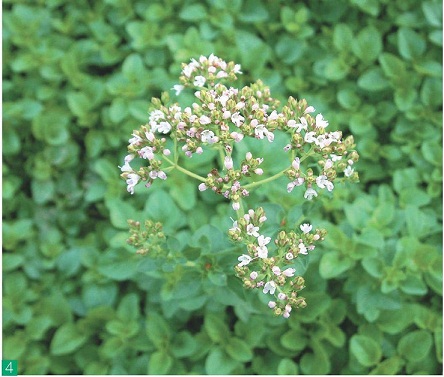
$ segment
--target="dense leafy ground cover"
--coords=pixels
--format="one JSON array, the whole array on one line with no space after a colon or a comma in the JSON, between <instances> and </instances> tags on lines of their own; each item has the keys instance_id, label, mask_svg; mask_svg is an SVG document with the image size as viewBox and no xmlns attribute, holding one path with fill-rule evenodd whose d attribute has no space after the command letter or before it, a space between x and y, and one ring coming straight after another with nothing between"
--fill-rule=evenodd
<instances>
[{"instance_id":1,"label":"dense leafy ground cover","mask_svg":"<svg viewBox=\"0 0 444 377\"><path fill-rule=\"evenodd\" d=\"M396 0L281 1L277 0L138 1L122 0L86 1L8 1L3 1L3 359L19 360L19 374L213 374L233 374L440 374L442 370L442 31L442 5L440 1ZM311 255L305 273L307 306L286 319L273 317L260 295L245 291L231 270L238 258L226 236L231 209L222 198L197 190L197 183L178 173L148 190L141 187L130 197L118 175L131 131L146 122L150 98L174 87L182 61L212 53L242 64L241 86L262 78L277 98L305 98L329 119L331 128L354 134L361 159L357 165L362 183L344 186L307 204L298 193L286 194L282 182L274 182L249 197L249 203L263 206L274 225L292 225L301 215L330 232L324 244ZM150 218L164 223L170 254L162 260L139 256L127 244L127 218ZM204 174L207 155L187 161L190 167ZM273 149L269 145L262 152L270 170L276 168Z\"/></svg>"}]
</instances>

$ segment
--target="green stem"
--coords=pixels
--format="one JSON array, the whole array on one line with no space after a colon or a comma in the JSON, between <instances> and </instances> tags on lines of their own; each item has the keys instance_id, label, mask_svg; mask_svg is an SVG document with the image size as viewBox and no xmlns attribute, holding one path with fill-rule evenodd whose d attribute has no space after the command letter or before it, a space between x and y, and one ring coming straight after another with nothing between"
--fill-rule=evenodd
<instances>
[{"instance_id":1,"label":"green stem","mask_svg":"<svg viewBox=\"0 0 444 377\"><path fill-rule=\"evenodd\" d=\"M207 179L190 171L184 168L170 160L168 157L164 156L161 156L174 168L175 168L183 173L200 181L205 182L206 180Z\"/></svg>"},{"instance_id":2,"label":"green stem","mask_svg":"<svg viewBox=\"0 0 444 377\"><path fill-rule=\"evenodd\" d=\"M285 168L285 169L276 174L272 176L259 181L250 183L244 186L242 187L248 190L252 188L275 180L282 176L289 168Z\"/></svg>"}]
</instances>

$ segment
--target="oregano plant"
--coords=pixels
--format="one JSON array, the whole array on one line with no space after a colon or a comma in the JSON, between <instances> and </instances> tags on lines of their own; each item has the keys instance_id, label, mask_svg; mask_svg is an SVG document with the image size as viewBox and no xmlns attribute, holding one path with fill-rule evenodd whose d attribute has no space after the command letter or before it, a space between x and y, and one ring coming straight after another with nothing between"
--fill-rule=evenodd
<instances>
[{"instance_id":1,"label":"oregano plant","mask_svg":"<svg viewBox=\"0 0 444 377\"><path fill-rule=\"evenodd\" d=\"M341 131L327 131L328 121L303 99L297 100L291 96L283 106L271 95L269 87L259 80L248 86L237 88L227 85L235 81L242 72L239 64L227 62L212 54L208 57L203 56L187 64L183 62L180 83L173 87L177 96L184 90L194 90L195 102L184 108L171 101L169 94L164 92L161 99L153 98L148 123L135 130L129 140L128 153L121 168L121 177L126 181L128 193L134 194L136 184L142 184L147 188L159 181L166 180L171 170L177 170L196 181L196 190L211 190L216 195L222 195L233 209L232 227L227 230L230 241L239 245L240 255L233 255L234 272L246 289L258 289L270 297L268 305L276 315L288 318L293 309L306 307L306 300L298 294L305 287L305 281L292 266L296 258L302 258L314 250L318 242L324 240L327 232L308 223L299 224L294 230L279 230L272 241L273 234L266 234L261 230L268 217L262 207L246 208L245 200L253 190L284 176L288 178L288 184L281 190L289 195L302 195L307 200L314 200L323 190L332 191L337 183L345 181L358 182L359 178L354 166L359 158L352 135L344 139ZM273 143L278 132L286 136L288 142L283 148L286 154L287 167L272 175L262 167L264 158L249 151L240 159L233 153L238 146L249 138L259 139L264 143ZM128 220L131 235L128 242L136 247L138 253L155 258L167 247L166 236L162 230L162 224L147 220L143 228L138 221ZM219 162L218 167L209 159L207 176L202 176L184 167L182 161L204 153L209 149L217 150ZM135 158L143 161L139 168L132 168Z\"/></svg>"}]
</instances>

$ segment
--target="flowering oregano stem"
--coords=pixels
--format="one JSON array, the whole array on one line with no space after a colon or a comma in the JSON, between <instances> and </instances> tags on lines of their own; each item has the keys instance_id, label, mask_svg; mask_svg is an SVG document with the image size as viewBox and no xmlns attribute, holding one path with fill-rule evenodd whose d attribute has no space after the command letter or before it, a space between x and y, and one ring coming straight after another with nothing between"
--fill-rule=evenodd
<instances>
[{"instance_id":1,"label":"flowering oregano stem","mask_svg":"<svg viewBox=\"0 0 444 377\"><path fill-rule=\"evenodd\" d=\"M227 233L232 241L243 245L243 252L233 270L247 289L260 289L263 294L272 296L267 306L277 315L288 319L292 310L306 307L305 299L298 294L305 286L304 278L297 276L293 259L313 251L319 241L325 240L326 229L315 229L307 222L294 229L281 229L272 242L272 237L262 233L261 228L267 219L264 208L250 209L244 206L243 199L251 194L249 190L284 176L290 180L285 189L290 194L295 187L305 187L304 198L310 200L318 196L319 190L333 191L336 183L345 180L359 182L359 176L354 167L359 158L352 135L344 139L341 131L325 131L329 123L322 114L312 115L316 110L303 99L299 100L289 96L287 103L282 106L271 95L270 90L261 80L239 89L222 83L236 80L241 67L233 62L226 62L212 54L182 65L181 83L173 86L177 96L186 88L193 88L197 101L184 108L177 103L171 103L168 95L164 94L162 99L152 98L153 109L149 114L149 122L133 132L124 161L121 177L126 181L128 193L134 194L134 187L142 181L148 189L155 181L162 181L168 178L167 173L175 169L201 182L198 186L199 191L211 190L229 200L237 218ZM282 148L287 154L289 166L269 178L261 165L264 159L247 150L244 158L239 155L238 144L249 137L271 143L275 140L275 131L287 134L287 144ZM139 247L138 253L159 256L165 246L165 236L161 230L161 224L147 221L143 231L138 222L132 222L131 244ZM212 159L207 162L214 166L205 178L179 165L181 152L188 158L216 149L220 162L216 168ZM129 164L135 157L147 161L145 165L136 170ZM184 266L198 268L198 263L189 260ZM167 146L167 134L173 141L172 151Z\"/></svg>"}]
</instances>

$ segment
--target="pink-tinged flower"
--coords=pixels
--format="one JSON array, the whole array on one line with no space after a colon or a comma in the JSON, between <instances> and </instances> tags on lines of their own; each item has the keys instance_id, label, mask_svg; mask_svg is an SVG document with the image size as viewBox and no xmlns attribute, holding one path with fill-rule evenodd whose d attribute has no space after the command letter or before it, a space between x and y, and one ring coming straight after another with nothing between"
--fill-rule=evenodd
<instances>
[{"instance_id":1,"label":"pink-tinged flower","mask_svg":"<svg viewBox=\"0 0 444 377\"><path fill-rule=\"evenodd\" d=\"M258 272L254 271L253 270L250 274L250 278L251 280L255 280L258 276Z\"/></svg>"},{"instance_id":2,"label":"pink-tinged flower","mask_svg":"<svg viewBox=\"0 0 444 377\"><path fill-rule=\"evenodd\" d=\"M275 120L279 118L279 115L275 109L268 117L269 122L271 120Z\"/></svg>"},{"instance_id":3,"label":"pink-tinged flower","mask_svg":"<svg viewBox=\"0 0 444 377\"><path fill-rule=\"evenodd\" d=\"M196 148L196 154L202 154L203 152L202 146L201 148L200 146Z\"/></svg>"},{"instance_id":4,"label":"pink-tinged flower","mask_svg":"<svg viewBox=\"0 0 444 377\"><path fill-rule=\"evenodd\" d=\"M346 177L350 177L353 174L354 170L351 166L347 166L345 170L344 169L344 174Z\"/></svg>"},{"instance_id":5,"label":"pink-tinged flower","mask_svg":"<svg viewBox=\"0 0 444 377\"><path fill-rule=\"evenodd\" d=\"M324 119L321 113L316 116L316 128L326 128L329 124L329 122L325 120Z\"/></svg>"},{"instance_id":6,"label":"pink-tinged flower","mask_svg":"<svg viewBox=\"0 0 444 377\"><path fill-rule=\"evenodd\" d=\"M318 195L316 191L312 188L308 188L304 194L304 198L308 200L312 200L313 197L317 197Z\"/></svg>"},{"instance_id":7,"label":"pink-tinged flower","mask_svg":"<svg viewBox=\"0 0 444 377\"><path fill-rule=\"evenodd\" d=\"M237 265L240 267L248 265L251 262L252 258L248 255L244 254L238 257L238 261L241 262Z\"/></svg>"},{"instance_id":8,"label":"pink-tinged flower","mask_svg":"<svg viewBox=\"0 0 444 377\"><path fill-rule=\"evenodd\" d=\"M281 292L278 294L278 299L282 300L286 300L287 299L287 295Z\"/></svg>"},{"instance_id":9,"label":"pink-tinged flower","mask_svg":"<svg viewBox=\"0 0 444 377\"><path fill-rule=\"evenodd\" d=\"M231 118L232 115L230 111L226 110L225 110L222 115L222 118L225 119ZM223 97L222 95L221 99ZM223 106L225 106L224 103ZM227 98L228 100L228 97Z\"/></svg>"},{"instance_id":10,"label":"pink-tinged flower","mask_svg":"<svg viewBox=\"0 0 444 377\"><path fill-rule=\"evenodd\" d=\"M265 284L263 289L263 293L265 294L269 293L273 295L275 293L276 287L276 283L274 281L270 281L266 283Z\"/></svg>"},{"instance_id":11,"label":"pink-tinged flower","mask_svg":"<svg viewBox=\"0 0 444 377\"><path fill-rule=\"evenodd\" d=\"M235 64L234 68L233 69L233 73L236 74L242 74L241 69L241 65L239 64Z\"/></svg>"},{"instance_id":12,"label":"pink-tinged flower","mask_svg":"<svg viewBox=\"0 0 444 377\"><path fill-rule=\"evenodd\" d=\"M141 177L137 174L133 173L129 173L126 180L127 187L127 191L132 194L134 194L134 188L136 184L137 184Z\"/></svg>"},{"instance_id":13,"label":"pink-tinged flower","mask_svg":"<svg viewBox=\"0 0 444 377\"><path fill-rule=\"evenodd\" d=\"M207 116L203 115L199 118L199 123L203 125L209 124L211 123L211 119Z\"/></svg>"},{"instance_id":14,"label":"pink-tinged flower","mask_svg":"<svg viewBox=\"0 0 444 377\"><path fill-rule=\"evenodd\" d=\"M287 192L289 193L293 190L295 186L294 182L291 182L287 184Z\"/></svg>"},{"instance_id":15,"label":"pink-tinged flower","mask_svg":"<svg viewBox=\"0 0 444 377\"><path fill-rule=\"evenodd\" d=\"M157 177L163 180L166 180L167 178L167 176L165 172L161 171L159 171Z\"/></svg>"},{"instance_id":16,"label":"pink-tinged flower","mask_svg":"<svg viewBox=\"0 0 444 377\"><path fill-rule=\"evenodd\" d=\"M231 157L232 156L225 156L224 161L224 165L227 170L229 170L233 168L233 161Z\"/></svg>"},{"instance_id":17,"label":"pink-tinged flower","mask_svg":"<svg viewBox=\"0 0 444 377\"><path fill-rule=\"evenodd\" d=\"M258 175L262 175L263 173L263 169L259 168L256 168L254 171L254 173Z\"/></svg>"},{"instance_id":18,"label":"pink-tinged flower","mask_svg":"<svg viewBox=\"0 0 444 377\"><path fill-rule=\"evenodd\" d=\"M256 227L252 224L248 224L246 230L247 230L247 234L251 236L258 237L259 237L259 232L258 234L259 227Z\"/></svg>"},{"instance_id":19,"label":"pink-tinged flower","mask_svg":"<svg viewBox=\"0 0 444 377\"><path fill-rule=\"evenodd\" d=\"M153 148L148 146L145 147L139 150L139 155L144 159L152 160L154 157Z\"/></svg>"},{"instance_id":20,"label":"pink-tinged flower","mask_svg":"<svg viewBox=\"0 0 444 377\"><path fill-rule=\"evenodd\" d=\"M305 114L314 112L315 110L316 109L312 106L308 106L304 112Z\"/></svg>"},{"instance_id":21,"label":"pink-tinged flower","mask_svg":"<svg viewBox=\"0 0 444 377\"><path fill-rule=\"evenodd\" d=\"M297 157L293 160L292 165L292 166L295 170L299 170L300 166L300 161L299 157Z\"/></svg>"},{"instance_id":22,"label":"pink-tinged flower","mask_svg":"<svg viewBox=\"0 0 444 377\"><path fill-rule=\"evenodd\" d=\"M228 77L228 74L224 71L219 71L216 75L217 78L223 78Z\"/></svg>"},{"instance_id":23,"label":"pink-tinged flower","mask_svg":"<svg viewBox=\"0 0 444 377\"><path fill-rule=\"evenodd\" d=\"M327 159L329 160L326 160L324 167L324 171L325 170L329 169L333 167L333 161L331 159Z\"/></svg>"},{"instance_id":24,"label":"pink-tinged flower","mask_svg":"<svg viewBox=\"0 0 444 377\"><path fill-rule=\"evenodd\" d=\"M134 159L134 155L128 154L130 155L125 156L124 160L125 162L123 166L121 167L119 166L122 172L129 172L133 171L133 170L129 164L129 162L133 160Z\"/></svg>"},{"instance_id":25,"label":"pink-tinged flower","mask_svg":"<svg viewBox=\"0 0 444 377\"><path fill-rule=\"evenodd\" d=\"M289 268L285 269L282 273L287 277L290 277L294 276L296 270L293 268Z\"/></svg>"},{"instance_id":26,"label":"pink-tinged flower","mask_svg":"<svg viewBox=\"0 0 444 377\"><path fill-rule=\"evenodd\" d=\"M196 76L194 80L194 86L201 87L203 87L204 86L206 81L205 77L201 76Z\"/></svg>"},{"instance_id":27,"label":"pink-tinged flower","mask_svg":"<svg viewBox=\"0 0 444 377\"><path fill-rule=\"evenodd\" d=\"M270 309L274 309L276 306L276 302L272 301L270 301L268 302L268 306Z\"/></svg>"},{"instance_id":28,"label":"pink-tinged flower","mask_svg":"<svg viewBox=\"0 0 444 377\"><path fill-rule=\"evenodd\" d=\"M233 202L232 205L233 210L238 211L240 208L240 203L238 202Z\"/></svg>"},{"instance_id":29,"label":"pink-tinged flower","mask_svg":"<svg viewBox=\"0 0 444 377\"><path fill-rule=\"evenodd\" d=\"M140 136L136 135L134 133L132 134L133 138L129 139L130 146L131 145L137 145L141 143L142 142L142 138Z\"/></svg>"},{"instance_id":30,"label":"pink-tinged flower","mask_svg":"<svg viewBox=\"0 0 444 377\"><path fill-rule=\"evenodd\" d=\"M301 242L301 244L300 242L298 246L299 250L299 253L305 255L309 254L308 253L306 246Z\"/></svg>"},{"instance_id":31,"label":"pink-tinged flower","mask_svg":"<svg viewBox=\"0 0 444 377\"><path fill-rule=\"evenodd\" d=\"M288 311L284 311L282 315L284 319L285 317L286 319L290 317L290 313Z\"/></svg>"},{"instance_id":32,"label":"pink-tinged flower","mask_svg":"<svg viewBox=\"0 0 444 377\"><path fill-rule=\"evenodd\" d=\"M207 190L208 187L207 187L205 183L200 183L198 187L199 191L203 191Z\"/></svg>"},{"instance_id":33,"label":"pink-tinged flower","mask_svg":"<svg viewBox=\"0 0 444 377\"><path fill-rule=\"evenodd\" d=\"M278 266L274 266L272 267L272 271L275 275L279 276L281 273L281 271L279 267Z\"/></svg>"},{"instance_id":34,"label":"pink-tinged flower","mask_svg":"<svg viewBox=\"0 0 444 377\"><path fill-rule=\"evenodd\" d=\"M191 75L194 71L195 70L194 66L188 65L183 68L182 72L186 77L190 77Z\"/></svg>"},{"instance_id":35,"label":"pink-tinged flower","mask_svg":"<svg viewBox=\"0 0 444 377\"><path fill-rule=\"evenodd\" d=\"M235 141L236 142L240 142L244 137L245 136L241 133L236 132L232 132L230 135Z\"/></svg>"},{"instance_id":36,"label":"pink-tinged flower","mask_svg":"<svg viewBox=\"0 0 444 377\"><path fill-rule=\"evenodd\" d=\"M315 234L313 237L313 240L316 241L320 239L320 235L319 234Z\"/></svg>"},{"instance_id":37,"label":"pink-tinged flower","mask_svg":"<svg viewBox=\"0 0 444 377\"><path fill-rule=\"evenodd\" d=\"M177 96L181 93L184 88L184 86L182 85L177 84L175 85L174 85L172 90L175 90L175 95Z\"/></svg>"},{"instance_id":38,"label":"pink-tinged flower","mask_svg":"<svg viewBox=\"0 0 444 377\"><path fill-rule=\"evenodd\" d=\"M163 153L165 156L169 156L171 153L172 152L168 149L165 149L164 148Z\"/></svg>"},{"instance_id":39,"label":"pink-tinged flower","mask_svg":"<svg viewBox=\"0 0 444 377\"><path fill-rule=\"evenodd\" d=\"M160 122L160 123L157 129L158 132L165 134L171 131L172 127L169 122Z\"/></svg>"},{"instance_id":40,"label":"pink-tinged flower","mask_svg":"<svg viewBox=\"0 0 444 377\"><path fill-rule=\"evenodd\" d=\"M149 172L149 177L152 179L156 179L158 175L158 172L155 170L153 170Z\"/></svg>"},{"instance_id":41,"label":"pink-tinged flower","mask_svg":"<svg viewBox=\"0 0 444 377\"><path fill-rule=\"evenodd\" d=\"M309 233L312 229L312 225L308 224L309 223L305 223L301 225L300 226L301 231L305 234Z\"/></svg>"},{"instance_id":42,"label":"pink-tinged flower","mask_svg":"<svg viewBox=\"0 0 444 377\"><path fill-rule=\"evenodd\" d=\"M246 155L246 160L249 161L252 159L252 155L251 152L247 152Z\"/></svg>"},{"instance_id":43,"label":"pink-tinged flower","mask_svg":"<svg viewBox=\"0 0 444 377\"><path fill-rule=\"evenodd\" d=\"M287 252L285 258L288 260L292 260L294 257L293 253L289 252Z\"/></svg>"},{"instance_id":44,"label":"pink-tinged flower","mask_svg":"<svg viewBox=\"0 0 444 377\"><path fill-rule=\"evenodd\" d=\"M292 149L292 148L291 144L288 144L283 148L285 152L287 152Z\"/></svg>"}]
</instances>

